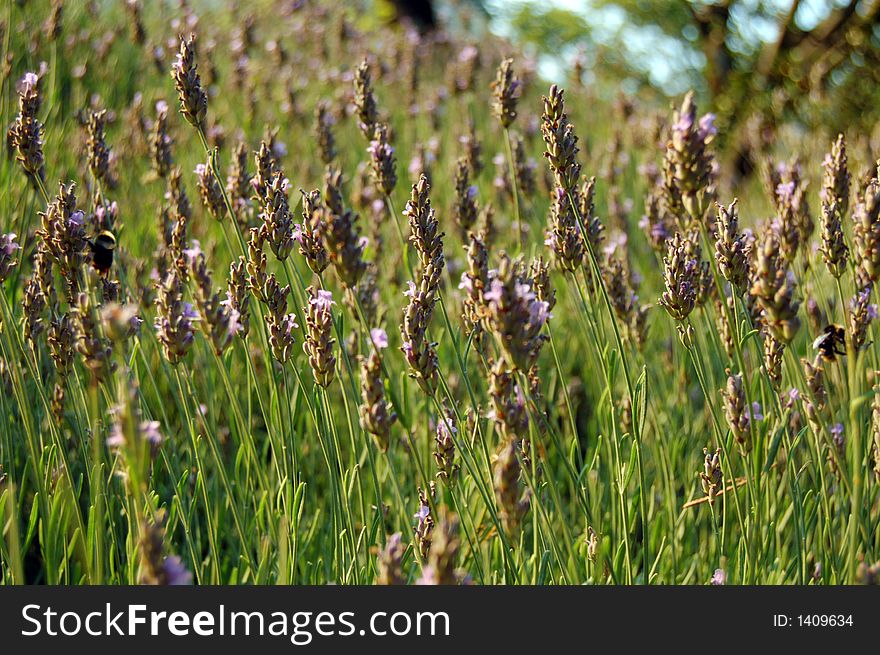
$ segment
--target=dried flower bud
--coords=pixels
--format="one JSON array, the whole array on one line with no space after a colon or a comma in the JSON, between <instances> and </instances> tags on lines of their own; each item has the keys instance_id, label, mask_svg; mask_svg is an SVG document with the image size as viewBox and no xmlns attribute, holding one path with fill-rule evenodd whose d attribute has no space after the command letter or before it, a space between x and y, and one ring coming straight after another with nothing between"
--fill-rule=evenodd
<instances>
[{"instance_id":1,"label":"dried flower bud","mask_svg":"<svg viewBox=\"0 0 880 655\"><path fill-rule=\"evenodd\" d=\"M823 164L824 171L820 197L823 207L834 207L837 220L842 220L846 215L849 209L850 179L846 149L846 142L843 134L839 134L832 145L831 151L825 157Z\"/></svg>"},{"instance_id":2,"label":"dried flower bud","mask_svg":"<svg viewBox=\"0 0 880 655\"><path fill-rule=\"evenodd\" d=\"M370 332L372 345L370 353L367 357L361 359L361 395L362 403L359 409L361 427L374 437L380 449L384 452L388 450L390 439L390 430L397 417L395 412L391 411L385 396L385 390L382 374L382 362L379 350L387 348L388 344L387 334L381 328L375 328Z\"/></svg>"},{"instance_id":3,"label":"dried flower bud","mask_svg":"<svg viewBox=\"0 0 880 655\"><path fill-rule=\"evenodd\" d=\"M150 146L152 165L157 175L161 178L166 178L174 166L172 151L173 140L168 133L167 117L168 105L163 99L156 103L156 115L150 140Z\"/></svg>"},{"instance_id":4,"label":"dried flower bud","mask_svg":"<svg viewBox=\"0 0 880 655\"><path fill-rule=\"evenodd\" d=\"M401 349L411 370L411 376L416 379L421 389L429 395L433 395L437 383L438 361L434 343L428 340L427 327L431 320L436 299L436 290L427 288L424 282L417 287L411 280L405 294L410 300L405 308L400 329L402 341Z\"/></svg>"},{"instance_id":5,"label":"dried flower bud","mask_svg":"<svg viewBox=\"0 0 880 655\"><path fill-rule=\"evenodd\" d=\"M488 252L485 242L481 236L470 232L467 250L467 269L462 273L459 288L465 291L462 316L465 326L466 334L479 350L482 351L484 331L482 321L484 317L483 309L485 305L482 293L488 288L489 280Z\"/></svg>"},{"instance_id":6,"label":"dried flower bud","mask_svg":"<svg viewBox=\"0 0 880 655\"><path fill-rule=\"evenodd\" d=\"M359 120L358 125L364 135L368 140L373 138L378 119L378 114L368 62L364 59L359 65L355 73L355 97L354 101Z\"/></svg>"},{"instance_id":7,"label":"dried flower bud","mask_svg":"<svg viewBox=\"0 0 880 655\"><path fill-rule=\"evenodd\" d=\"M862 197L853 210L853 222L854 252L858 266L858 274L874 283L880 280L880 181L874 179L868 185Z\"/></svg>"},{"instance_id":8,"label":"dried flower bud","mask_svg":"<svg viewBox=\"0 0 880 655\"><path fill-rule=\"evenodd\" d=\"M667 255L664 259L664 278L665 290L658 303L665 308L672 318L678 321L684 321L694 309L697 300L698 284L699 262L691 257L689 239L684 237L680 233L676 233L668 242L668 248Z\"/></svg>"},{"instance_id":9,"label":"dried flower bud","mask_svg":"<svg viewBox=\"0 0 880 655\"><path fill-rule=\"evenodd\" d=\"M325 101L320 101L317 105L315 111L315 126L314 131L320 159L326 165L330 165L336 157L335 141L332 128L334 122L329 103Z\"/></svg>"},{"instance_id":10,"label":"dried flower bud","mask_svg":"<svg viewBox=\"0 0 880 655\"><path fill-rule=\"evenodd\" d=\"M317 290L311 286L306 289L309 298L307 306L303 308L306 324L306 336L303 348L308 357L308 361L313 373L316 383L326 389L334 379L336 359L333 353L333 345L336 340L332 338L333 320L330 307L335 304L331 292L324 290Z\"/></svg>"},{"instance_id":11,"label":"dried flower bud","mask_svg":"<svg viewBox=\"0 0 880 655\"><path fill-rule=\"evenodd\" d=\"M228 169L226 184L226 191L234 210L236 219L243 231L249 227L250 194L253 188L252 183L252 176L248 170L248 150L246 144L240 141L237 145L233 154L232 161Z\"/></svg>"},{"instance_id":12,"label":"dried flower bud","mask_svg":"<svg viewBox=\"0 0 880 655\"><path fill-rule=\"evenodd\" d=\"M749 250L747 241L739 231L739 221L737 203L737 198L727 207L717 204L716 242L715 249L716 260L720 271L726 280L740 293L745 290L748 284L749 260Z\"/></svg>"},{"instance_id":13,"label":"dried flower bud","mask_svg":"<svg viewBox=\"0 0 880 655\"><path fill-rule=\"evenodd\" d=\"M295 314L287 312L287 302L290 291L289 285L282 288L273 274L269 274L264 286L265 302L269 310L266 316L266 322L269 333L269 341L272 353L276 360L283 364L290 358L295 341L294 330L300 326L296 322Z\"/></svg>"},{"instance_id":14,"label":"dried flower bud","mask_svg":"<svg viewBox=\"0 0 880 655\"><path fill-rule=\"evenodd\" d=\"M241 329L240 316L239 312L223 300L219 290L215 290L210 272L207 267L207 261L204 253L197 249L190 257L191 276L194 283L194 297L200 320L199 321L202 331L210 341L216 354L221 356Z\"/></svg>"},{"instance_id":15,"label":"dried flower bud","mask_svg":"<svg viewBox=\"0 0 880 655\"><path fill-rule=\"evenodd\" d=\"M671 188L674 192L668 199L670 208L681 206L687 215L679 218L688 220L683 227L690 229L695 225L701 225L714 198L714 160L707 147L715 136L714 115L709 113L697 120L693 91L689 92L684 98L681 108L674 113L671 129L671 138L666 147L665 162L666 168L671 175Z\"/></svg>"},{"instance_id":16,"label":"dried flower bud","mask_svg":"<svg viewBox=\"0 0 880 655\"><path fill-rule=\"evenodd\" d=\"M493 466L493 478L495 495L499 510L499 515L503 526L508 535L515 535L529 506L527 496L523 492L520 479L521 467L517 452L516 441L508 440L502 447L495 459Z\"/></svg>"},{"instance_id":17,"label":"dried flower bud","mask_svg":"<svg viewBox=\"0 0 880 655\"><path fill-rule=\"evenodd\" d=\"M40 86L42 76L29 71L19 82L17 88L19 99L19 111L7 135L8 142L14 151L18 160L27 174L41 180L45 179L45 173L42 138L44 127L37 117L42 101Z\"/></svg>"},{"instance_id":18,"label":"dried flower bud","mask_svg":"<svg viewBox=\"0 0 880 655\"><path fill-rule=\"evenodd\" d=\"M841 222L841 216L836 203L833 202L829 205L823 202L822 206L820 223L822 244L820 249L824 261L832 275L836 278L840 278L845 272L849 254Z\"/></svg>"},{"instance_id":19,"label":"dried flower bud","mask_svg":"<svg viewBox=\"0 0 880 655\"><path fill-rule=\"evenodd\" d=\"M851 299L849 316L850 322L850 337L852 346L855 352L861 351L867 340L870 323L878 317L878 310L877 305L871 303L871 298L873 287L870 283Z\"/></svg>"},{"instance_id":20,"label":"dried flower bud","mask_svg":"<svg viewBox=\"0 0 880 655\"><path fill-rule=\"evenodd\" d=\"M461 157L457 160L454 178L455 188L455 199L453 205L453 214L456 222L462 234L466 234L476 223L479 213L479 208L477 202L478 190L476 186L470 184L468 163L466 158Z\"/></svg>"},{"instance_id":21,"label":"dried flower bud","mask_svg":"<svg viewBox=\"0 0 880 655\"><path fill-rule=\"evenodd\" d=\"M36 233L41 238L46 252L54 261L67 284L68 298L74 300L82 284L82 267L86 260L88 249L88 241L84 213L78 209L74 183L67 186L59 183L59 194L47 208L46 212L40 214L41 226Z\"/></svg>"},{"instance_id":22,"label":"dried flower bud","mask_svg":"<svg viewBox=\"0 0 880 655\"><path fill-rule=\"evenodd\" d=\"M513 60L509 58L503 60L497 71L496 77L491 86L493 93L493 100L492 107L493 113L505 129L509 128L517 116L517 105L522 89L522 83L515 75L513 69Z\"/></svg>"},{"instance_id":23,"label":"dried flower bud","mask_svg":"<svg viewBox=\"0 0 880 655\"><path fill-rule=\"evenodd\" d=\"M756 298L758 305L762 311L768 329L775 339L784 344L790 343L800 327L800 320L797 315L800 303L795 297L795 281L793 275L786 265L779 248L779 237L773 229L768 229L763 240L758 246L755 258L751 292Z\"/></svg>"},{"instance_id":24,"label":"dried flower bud","mask_svg":"<svg viewBox=\"0 0 880 655\"><path fill-rule=\"evenodd\" d=\"M250 315L249 310L250 299L249 290L249 276L247 270L247 260L241 255L237 261L233 262L230 267L226 298L223 303L232 315L237 315L239 328L237 333L242 339L248 335L250 323L249 319Z\"/></svg>"},{"instance_id":25,"label":"dried flower bud","mask_svg":"<svg viewBox=\"0 0 880 655\"><path fill-rule=\"evenodd\" d=\"M330 260L324 244L323 235L327 228L324 219L325 210L322 204L320 191L314 190L308 193L301 191L303 196L302 209L303 222L294 228L294 238L300 244L299 251L305 258L311 270L319 275L329 266Z\"/></svg>"},{"instance_id":26,"label":"dried flower bud","mask_svg":"<svg viewBox=\"0 0 880 655\"><path fill-rule=\"evenodd\" d=\"M444 412L438 417L435 438L434 459L437 469L436 477L449 487L453 486L458 475L460 466L455 463L455 437L458 433L454 413L445 407Z\"/></svg>"},{"instance_id":27,"label":"dried flower bud","mask_svg":"<svg viewBox=\"0 0 880 655\"><path fill-rule=\"evenodd\" d=\"M82 292L77 295L75 306L72 311L73 324L76 336L76 349L83 358L83 363L92 375L95 382L102 382L108 379L113 369L111 358L112 351L101 334L94 308L86 293Z\"/></svg>"},{"instance_id":28,"label":"dried flower bud","mask_svg":"<svg viewBox=\"0 0 880 655\"><path fill-rule=\"evenodd\" d=\"M546 148L545 155L555 179L555 186L563 190L567 194L571 194L575 190L580 177L580 165L577 161L578 148L573 126L569 122L564 109L564 91L554 84L550 88L548 95L543 97L544 109L542 117L541 129Z\"/></svg>"},{"instance_id":29,"label":"dried flower bud","mask_svg":"<svg viewBox=\"0 0 880 655\"><path fill-rule=\"evenodd\" d=\"M11 272L17 264L15 258L15 254L20 248L19 244L15 242L16 238L16 233L8 233L6 234L0 234L0 284L4 283Z\"/></svg>"},{"instance_id":30,"label":"dried flower bud","mask_svg":"<svg viewBox=\"0 0 880 655\"><path fill-rule=\"evenodd\" d=\"M731 431L743 454L748 453L752 446L751 433L752 421L764 419L760 412L760 406L756 403L749 409L741 373L731 374L728 370L728 379L726 388L721 390L725 413Z\"/></svg>"},{"instance_id":31,"label":"dried flower bud","mask_svg":"<svg viewBox=\"0 0 880 655\"><path fill-rule=\"evenodd\" d=\"M499 360L491 365L489 372L489 385L488 392L492 409L488 417L494 420L501 433L509 440L525 440L528 434L529 418L524 395L521 388L515 382L513 372L508 368L503 360Z\"/></svg>"},{"instance_id":32,"label":"dried flower bud","mask_svg":"<svg viewBox=\"0 0 880 655\"><path fill-rule=\"evenodd\" d=\"M180 111L188 122L198 128L204 128L207 110L207 95L202 87L195 58L195 35L191 34L188 38L180 37L180 45L176 60L172 68L172 74L179 97L181 107Z\"/></svg>"},{"instance_id":33,"label":"dried flower bud","mask_svg":"<svg viewBox=\"0 0 880 655\"><path fill-rule=\"evenodd\" d=\"M367 151L369 155L375 184L378 191L385 196L390 196L394 189L397 181L395 152L394 147L390 144L387 124L378 124L375 128Z\"/></svg>"},{"instance_id":34,"label":"dried flower bud","mask_svg":"<svg viewBox=\"0 0 880 655\"><path fill-rule=\"evenodd\" d=\"M776 339L770 331L762 331L761 335L763 344L763 363L764 369L774 389L779 392L782 380L782 365L785 347L785 344Z\"/></svg>"},{"instance_id":35,"label":"dried flower bud","mask_svg":"<svg viewBox=\"0 0 880 655\"><path fill-rule=\"evenodd\" d=\"M325 176L325 182L323 195L324 209L322 216L325 222L321 226L324 247L328 257L344 286L351 289L355 288L366 267L363 257L365 242L360 236L357 214L345 207L342 197L342 173L338 168L328 167Z\"/></svg>"},{"instance_id":36,"label":"dried flower bud","mask_svg":"<svg viewBox=\"0 0 880 655\"><path fill-rule=\"evenodd\" d=\"M700 472L700 476L702 488L708 499L709 504L714 505L716 496L723 490L723 476L720 461L720 448L712 452L707 448L704 448L704 471Z\"/></svg>"},{"instance_id":37,"label":"dried flower bud","mask_svg":"<svg viewBox=\"0 0 880 655\"><path fill-rule=\"evenodd\" d=\"M182 358L186 356L194 341L194 328L193 323L199 319L198 314L191 304L183 301L183 285L180 275L177 270L171 270L158 286L156 302L157 316L155 324L158 339L169 362L173 365L178 364Z\"/></svg>"},{"instance_id":38,"label":"dried flower bud","mask_svg":"<svg viewBox=\"0 0 880 655\"><path fill-rule=\"evenodd\" d=\"M521 263L510 260L506 253L502 253L497 270L490 280L488 288L483 294L485 320L488 328L495 335L497 342L510 366L523 371L529 371L547 338L542 329L550 316L549 303L545 300L539 300L533 286L533 280L526 276Z\"/></svg>"},{"instance_id":39,"label":"dried flower bud","mask_svg":"<svg viewBox=\"0 0 880 655\"><path fill-rule=\"evenodd\" d=\"M295 234L293 217L290 211L288 193L288 182L281 171L275 171L266 189L261 216L263 222L261 228L264 236L274 254L280 261L284 261L293 249L295 242Z\"/></svg>"},{"instance_id":40,"label":"dried flower bud","mask_svg":"<svg viewBox=\"0 0 880 655\"><path fill-rule=\"evenodd\" d=\"M198 184L199 194L203 205L214 219L219 220L223 219L226 213L221 183L214 174L212 164L212 160L217 150L210 154L207 162L198 164L195 169Z\"/></svg>"},{"instance_id":41,"label":"dried flower bud","mask_svg":"<svg viewBox=\"0 0 880 655\"><path fill-rule=\"evenodd\" d=\"M264 250L265 242L264 230L260 228L251 228L247 249L248 253L246 267L248 278L248 286L258 300L262 302L267 302L266 286L268 278L267 269L267 258Z\"/></svg>"},{"instance_id":42,"label":"dried flower bud","mask_svg":"<svg viewBox=\"0 0 880 655\"><path fill-rule=\"evenodd\" d=\"M403 214L408 220L411 232L409 239L419 256L420 267L418 273L420 280L420 285L430 292L438 291L445 263L442 240L443 234L439 230L439 225L429 197L430 185L426 177L422 175L419 180L412 188L411 198L406 204Z\"/></svg>"},{"instance_id":43,"label":"dried flower bud","mask_svg":"<svg viewBox=\"0 0 880 655\"><path fill-rule=\"evenodd\" d=\"M417 512L414 516L417 522L414 530L418 552L423 560L427 558L431 548L433 531L435 526L435 522L432 516L427 494L423 489L419 488L418 492L419 500L419 507Z\"/></svg>"}]
</instances>

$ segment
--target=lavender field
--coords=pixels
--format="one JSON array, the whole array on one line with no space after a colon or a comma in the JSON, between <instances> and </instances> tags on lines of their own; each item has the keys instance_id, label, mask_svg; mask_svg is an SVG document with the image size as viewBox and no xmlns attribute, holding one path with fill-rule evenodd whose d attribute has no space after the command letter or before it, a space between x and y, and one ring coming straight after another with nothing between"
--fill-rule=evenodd
<instances>
[{"instance_id":1,"label":"lavender field","mask_svg":"<svg viewBox=\"0 0 880 655\"><path fill-rule=\"evenodd\" d=\"M340 2L7 1L0 10L0 119L7 135L0 175L0 574L2 584L876 584L880 578L880 354L876 284L880 276L880 141L871 133L779 121L772 131L744 122L758 153L748 174L731 162L726 120L705 94L604 93L570 56L552 80L521 45L500 36L369 20Z\"/></svg>"}]
</instances>

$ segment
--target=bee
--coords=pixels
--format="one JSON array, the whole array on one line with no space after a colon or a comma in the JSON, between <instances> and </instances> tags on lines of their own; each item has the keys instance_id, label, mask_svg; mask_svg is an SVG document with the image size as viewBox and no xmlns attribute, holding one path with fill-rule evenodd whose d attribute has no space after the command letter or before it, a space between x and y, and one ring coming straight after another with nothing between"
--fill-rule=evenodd
<instances>
[{"instance_id":1,"label":"bee","mask_svg":"<svg viewBox=\"0 0 880 655\"><path fill-rule=\"evenodd\" d=\"M837 355L844 355L847 353L840 348L845 347L845 331L843 327L835 324L829 324L824 329L821 335L814 340L813 344L813 348L819 351L822 358L828 361L834 361Z\"/></svg>"},{"instance_id":2,"label":"bee","mask_svg":"<svg viewBox=\"0 0 880 655\"><path fill-rule=\"evenodd\" d=\"M116 248L116 238L113 233L108 230L104 230L98 234L90 244L92 256L92 265L102 277L107 275L112 265L113 261L114 252Z\"/></svg>"}]
</instances>

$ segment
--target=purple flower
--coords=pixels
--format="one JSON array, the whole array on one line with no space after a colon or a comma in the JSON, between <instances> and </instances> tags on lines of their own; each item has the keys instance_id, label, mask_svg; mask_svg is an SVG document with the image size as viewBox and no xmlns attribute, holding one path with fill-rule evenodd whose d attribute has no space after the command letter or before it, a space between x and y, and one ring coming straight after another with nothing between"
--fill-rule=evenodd
<instances>
[{"instance_id":1,"label":"purple flower","mask_svg":"<svg viewBox=\"0 0 880 655\"><path fill-rule=\"evenodd\" d=\"M528 303L535 299L535 294L530 284L524 283L517 283L515 286L515 297L519 300Z\"/></svg>"},{"instance_id":2,"label":"purple flower","mask_svg":"<svg viewBox=\"0 0 880 655\"><path fill-rule=\"evenodd\" d=\"M509 85L510 93L513 98L520 98L522 91L522 82L518 79L513 79Z\"/></svg>"},{"instance_id":3,"label":"purple flower","mask_svg":"<svg viewBox=\"0 0 880 655\"><path fill-rule=\"evenodd\" d=\"M778 199L782 202L789 202L792 200L795 189L795 181L791 181L787 183L780 183L776 188L776 194Z\"/></svg>"},{"instance_id":4,"label":"purple flower","mask_svg":"<svg viewBox=\"0 0 880 655\"><path fill-rule=\"evenodd\" d=\"M0 235L0 252L8 257L12 257L15 252L20 249L20 245L14 242L17 236L14 232L6 234Z\"/></svg>"},{"instance_id":5,"label":"purple flower","mask_svg":"<svg viewBox=\"0 0 880 655\"><path fill-rule=\"evenodd\" d=\"M120 423L114 423L111 429L110 435L106 441L106 445L111 448L120 448L125 444L125 440Z\"/></svg>"},{"instance_id":6,"label":"purple flower","mask_svg":"<svg viewBox=\"0 0 880 655\"><path fill-rule=\"evenodd\" d=\"M367 149L368 154L370 154L373 159L380 160L390 160L395 152L394 147L387 143L384 143L373 139Z\"/></svg>"},{"instance_id":7,"label":"purple flower","mask_svg":"<svg viewBox=\"0 0 880 655\"><path fill-rule=\"evenodd\" d=\"M69 225L73 227L82 227L84 224L85 216L82 210L75 211L69 216L68 221Z\"/></svg>"},{"instance_id":8,"label":"purple flower","mask_svg":"<svg viewBox=\"0 0 880 655\"><path fill-rule=\"evenodd\" d=\"M760 405L758 402L752 402L752 409L746 408L745 412L747 417L751 420L760 421L764 420L764 416Z\"/></svg>"},{"instance_id":9,"label":"purple flower","mask_svg":"<svg viewBox=\"0 0 880 655\"><path fill-rule=\"evenodd\" d=\"M469 273L467 271L463 271L461 275L460 282L458 286L459 289L463 289L470 293L472 292L473 288L473 283Z\"/></svg>"},{"instance_id":10,"label":"purple flower","mask_svg":"<svg viewBox=\"0 0 880 655\"><path fill-rule=\"evenodd\" d=\"M191 321L195 321L199 320L199 314L191 303L184 303L183 307L182 318Z\"/></svg>"},{"instance_id":11,"label":"purple flower","mask_svg":"<svg viewBox=\"0 0 880 655\"><path fill-rule=\"evenodd\" d=\"M698 134L701 140L705 142L717 134L717 129L714 123L716 119L716 115L712 113L707 113L699 119Z\"/></svg>"},{"instance_id":12,"label":"purple flower","mask_svg":"<svg viewBox=\"0 0 880 655\"><path fill-rule=\"evenodd\" d=\"M198 258L203 252L200 246L200 242L197 240L193 240L189 248L184 249L182 254L183 254L189 264L192 265Z\"/></svg>"},{"instance_id":13,"label":"purple flower","mask_svg":"<svg viewBox=\"0 0 880 655\"><path fill-rule=\"evenodd\" d=\"M665 241L669 235L668 231L665 226L661 223L656 223L651 226L651 236L654 241L659 243Z\"/></svg>"},{"instance_id":14,"label":"purple flower","mask_svg":"<svg viewBox=\"0 0 880 655\"><path fill-rule=\"evenodd\" d=\"M436 428L438 440L444 443L447 443L453 441L453 437L458 434L458 430L450 417L441 416L438 421L437 428Z\"/></svg>"},{"instance_id":15,"label":"purple flower","mask_svg":"<svg viewBox=\"0 0 880 655\"><path fill-rule=\"evenodd\" d=\"M833 425L830 430L831 435L834 442L838 449L842 450L845 444L844 437L844 426L838 422Z\"/></svg>"},{"instance_id":16,"label":"purple flower","mask_svg":"<svg viewBox=\"0 0 880 655\"><path fill-rule=\"evenodd\" d=\"M403 295L410 298L414 297L416 290L416 286L413 281L409 280L407 282L407 290L403 292Z\"/></svg>"},{"instance_id":17,"label":"purple flower","mask_svg":"<svg viewBox=\"0 0 880 655\"><path fill-rule=\"evenodd\" d=\"M332 292L325 290L318 290L316 296L309 301L311 305L315 306L318 310L325 311L330 311L331 306L335 304L335 302L332 298Z\"/></svg>"},{"instance_id":18,"label":"purple flower","mask_svg":"<svg viewBox=\"0 0 880 655\"><path fill-rule=\"evenodd\" d=\"M184 585L191 585L193 578L192 573L186 569L179 557L174 554L165 558L163 565L168 586L169 585L179 586Z\"/></svg>"},{"instance_id":19,"label":"purple flower","mask_svg":"<svg viewBox=\"0 0 880 655\"><path fill-rule=\"evenodd\" d=\"M414 352L413 345L411 341L407 340L402 343L401 349L407 359L410 360L412 359Z\"/></svg>"},{"instance_id":20,"label":"purple flower","mask_svg":"<svg viewBox=\"0 0 880 655\"><path fill-rule=\"evenodd\" d=\"M690 131L693 126L695 117L693 113L684 113L679 116L679 118L672 126L672 131L677 133L686 134Z\"/></svg>"},{"instance_id":21,"label":"purple flower","mask_svg":"<svg viewBox=\"0 0 880 655\"><path fill-rule=\"evenodd\" d=\"M163 440L163 436L158 429L160 425L158 421L143 421L140 425L140 431L143 438L151 444L151 446L157 446L161 444Z\"/></svg>"},{"instance_id":22,"label":"purple flower","mask_svg":"<svg viewBox=\"0 0 880 655\"><path fill-rule=\"evenodd\" d=\"M371 341L377 349L384 349L388 347L389 343L387 334L385 330L381 328L373 328L370 332Z\"/></svg>"},{"instance_id":23,"label":"purple flower","mask_svg":"<svg viewBox=\"0 0 880 655\"><path fill-rule=\"evenodd\" d=\"M484 297L486 301L495 302L500 301L503 293L504 285L502 281L496 278L490 282L489 290L484 293Z\"/></svg>"},{"instance_id":24,"label":"purple flower","mask_svg":"<svg viewBox=\"0 0 880 655\"><path fill-rule=\"evenodd\" d=\"M142 325L144 321L140 316L134 315L129 321L129 327L132 334L138 334Z\"/></svg>"},{"instance_id":25,"label":"purple flower","mask_svg":"<svg viewBox=\"0 0 880 655\"><path fill-rule=\"evenodd\" d=\"M628 239L626 234L622 232L618 232L610 237L607 243L603 248L604 253L609 256L613 255L618 248L624 251Z\"/></svg>"},{"instance_id":26,"label":"purple flower","mask_svg":"<svg viewBox=\"0 0 880 655\"><path fill-rule=\"evenodd\" d=\"M241 321L241 313L237 310L230 307L229 310L228 335L235 336L239 334L243 328ZM228 303L228 299L224 303L224 304Z\"/></svg>"},{"instance_id":27,"label":"purple flower","mask_svg":"<svg viewBox=\"0 0 880 655\"><path fill-rule=\"evenodd\" d=\"M525 397L523 391L519 385L515 385L514 389L514 393L517 405L520 409L524 411L526 403Z\"/></svg>"},{"instance_id":28,"label":"purple flower","mask_svg":"<svg viewBox=\"0 0 880 655\"><path fill-rule=\"evenodd\" d=\"M296 321L296 317L294 313L289 313L283 317L281 326L284 332L285 336L290 337L292 334L293 330L299 327Z\"/></svg>"},{"instance_id":29,"label":"purple flower","mask_svg":"<svg viewBox=\"0 0 880 655\"><path fill-rule=\"evenodd\" d=\"M426 505L421 505L418 511L413 517L418 520L420 524L429 517L430 513L430 508Z\"/></svg>"},{"instance_id":30,"label":"purple flower","mask_svg":"<svg viewBox=\"0 0 880 655\"><path fill-rule=\"evenodd\" d=\"M710 585L721 586L726 584L726 573L723 569L717 568L710 580Z\"/></svg>"},{"instance_id":31,"label":"purple flower","mask_svg":"<svg viewBox=\"0 0 880 655\"><path fill-rule=\"evenodd\" d=\"M296 223L293 228L293 239L302 246L303 240L303 228L302 224Z\"/></svg>"},{"instance_id":32,"label":"purple flower","mask_svg":"<svg viewBox=\"0 0 880 655\"><path fill-rule=\"evenodd\" d=\"M690 280L682 280L679 284L677 294L682 298L686 298L692 295L694 291L694 286Z\"/></svg>"},{"instance_id":33,"label":"purple flower","mask_svg":"<svg viewBox=\"0 0 880 655\"><path fill-rule=\"evenodd\" d=\"M542 326L551 316L549 312L549 304L545 301L535 301L530 306L530 322L536 326Z\"/></svg>"},{"instance_id":34,"label":"purple flower","mask_svg":"<svg viewBox=\"0 0 880 655\"><path fill-rule=\"evenodd\" d=\"M33 72L26 72L19 82L17 89L20 95L26 95L33 91L39 82L39 78L37 74Z\"/></svg>"}]
</instances>

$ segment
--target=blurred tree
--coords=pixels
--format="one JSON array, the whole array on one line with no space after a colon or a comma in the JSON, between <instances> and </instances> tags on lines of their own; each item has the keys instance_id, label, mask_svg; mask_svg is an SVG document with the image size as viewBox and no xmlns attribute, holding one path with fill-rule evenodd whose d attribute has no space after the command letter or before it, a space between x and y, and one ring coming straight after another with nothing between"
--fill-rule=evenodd
<instances>
[{"instance_id":1,"label":"blurred tree","mask_svg":"<svg viewBox=\"0 0 880 655\"><path fill-rule=\"evenodd\" d=\"M592 70L597 81L627 78L641 84L649 83L673 96L690 86L706 97L718 115L718 123L737 157L736 167L742 172L749 172L757 156L754 135L756 125L767 135L781 121L794 119L811 128L823 123L834 130L849 128L866 130L873 127L880 115L880 0L592 0L576 11L527 2L512 9L504 3L487 3L505 14L518 37L548 54L579 48L586 50L597 64Z\"/></svg>"},{"instance_id":2,"label":"blurred tree","mask_svg":"<svg viewBox=\"0 0 880 655\"><path fill-rule=\"evenodd\" d=\"M615 6L626 12L627 21L637 26L662 30L665 36L691 45L703 55L702 76L708 93L738 159L735 167L747 174L754 164L753 142L746 129L758 123L771 128L786 118L795 118L811 128L821 122L835 129L872 127L878 117L878 53L880 49L880 0L849 0L833 2L817 2L809 0L719 0L712 2L671 2L660 12L656 3L643 0L596 0L596 6Z\"/></svg>"}]
</instances>

